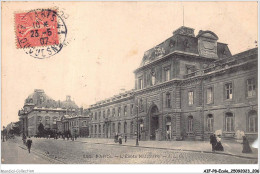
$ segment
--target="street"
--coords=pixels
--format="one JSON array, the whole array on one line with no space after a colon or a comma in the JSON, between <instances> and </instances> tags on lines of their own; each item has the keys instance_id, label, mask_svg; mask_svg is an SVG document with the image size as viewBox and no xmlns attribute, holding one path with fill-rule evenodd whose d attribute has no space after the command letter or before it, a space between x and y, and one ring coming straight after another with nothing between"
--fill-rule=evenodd
<instances>
[{"instance_id":1,"label":"street","mask_svg":"<svg viewBox=\"0 0 260 174\"><path fill-rule=\"evenodd\" d=\"M23 155L28 152L20 147L26 148L25 147L20 139L13 140L9 140L8 145L2 146L2 159L6 159L11 156L13 157L3 163L19 163L24 161L21 159L16 159L16 157L20 158L28 158L26 164L27 162L38 163L45 163L49 162L41 158L44 156L49 159L53 159L52 163L82 164L257 164L257 159L240 158L238 157L226 155L210 153L193 152L181 151L169 149L164 149L149 147L139 147L115 144L111 143L112 144L93 143L93 139L87 143L88 139L84 142L79 139L76 141L57 139L59 140L38 138L32 138L33 142L31 156L26 155L25 157ZM33 157L32 154L39 154L38 158ZM12 147L19 148L15 151L9 148ZM7 144L6 142L1 144Z\"/></svg>"}]
</instances>

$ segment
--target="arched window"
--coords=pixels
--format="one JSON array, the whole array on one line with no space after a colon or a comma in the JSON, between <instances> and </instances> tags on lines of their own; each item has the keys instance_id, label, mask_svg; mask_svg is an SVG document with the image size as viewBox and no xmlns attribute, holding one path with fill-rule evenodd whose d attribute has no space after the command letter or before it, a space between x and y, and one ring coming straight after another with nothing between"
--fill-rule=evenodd
<instances>
[{"instance_id":1,"label":"arched window","mask_svg":"<svg viewBox=\"0 0 260 174\"><path fill-rule=\"evenodd\" d=\"M253 110L249 112L248 117L248 128L249 132L258 132L258 123L257 112Z\"/></svg>"},{"instance_id":2,"label":"arched window","mask_svg":"<svg viewBox=\"0 0 260 174\"><path fill-rule=\"evenodd\" d=\"M167 108L171 108L171 94L170 93L166 93L166 106Z\"/></svg>"},{"instance_id":3,"label":"arched window","mask_svg":"<svg viewBox=\"0 0 260 174\"><path fill-rule=\"evenodd\" d=\"M121 123L119 121L118 126L118 133L121 133Z\"/></svg>"},{"instance_id":4,"label":"arched window","mask_svg":"<svg viewBox=\"0 0 260 174\"><path fill-rule=\"evenodd\" d=\"M127 106L124 106L124 116L127 116Z\"/></svg>"},{"instance_id":5,"label":"arched window","mask_svg":"<svg viewBox=\"0 0 260 174\"><path fill-rule=\"evenodd\" d=\"M212 114L208 114L206 120L206 130L210 132L213 132L213 120L214 122L213 115Z\"/></svg>"},{"instance_id":6,"label":"arched window","mask_svg":"<svg viewBox=\"0 0 260 174\"><path fill-rule=\"evenodd\" d=\"M193 132L193 116L189 116L188 119L188 132Z\"/></svg>"},{"instance_id":7,"label":"arched window","mask_svg":"<svg viewBox=\"0 0 260 174\"><path fill-rule=\"evenodd\" d=\"M225 120L226 124L225 122L225 128L227 132L233 132L234 130L234 118L233 113L229 112L228 111L225 115Z\"/></svg>"}]
</instances>

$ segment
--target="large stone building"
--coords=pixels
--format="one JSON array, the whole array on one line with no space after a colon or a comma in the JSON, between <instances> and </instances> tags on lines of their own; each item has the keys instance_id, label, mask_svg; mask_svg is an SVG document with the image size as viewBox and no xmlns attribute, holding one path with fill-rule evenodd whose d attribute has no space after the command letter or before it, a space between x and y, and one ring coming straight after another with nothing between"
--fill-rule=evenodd
<instances>
[{"instance_id":1,"label":"large stone building","mask_svg":"<svg viewBox=\"0 0 260 174\"><path fill-rule=\"evenodd\" d=\"M72 101L70 96L66 96L66 101L56 101L52 99L45 94L44 90L40 89L35 89L33 93L26 98L23 108L19 111L18 115L20 116L19 120L21 121L22 129L22 133L28 136L33 136L37 135L38 131L38 127L41 122L46 130L51 130L57 133L65 133L65 131L69 131L71 134L75 133L79 134L81 132L87 133L86 129L89 129L85 123L83 127L81 121L88 121L88 116L83 115L83 109L77 106L74 101ZM71 124L71 122L76 122L73 120L77 120L77 123L82 125L79 126L74 131L73 127L69 127L69 129L64 129L67 122ZM67 117L66 122L64 118L64 117ZM82 134L82 136L86 136L86 134Z\"/></svg>"},{"instance_id":2,"label":"large stone building","mask_svg":"<svg viewBox=\"0 0 260 174\"><path fill-rule=\"evenodd\" d=\"M195 37L194 29L183 26L173 32L173 36L149 50L145 52L140 65L135 71L135 89L130 91L125 92L91 105L89 109L91 113L90 128L90 133L91 137L101 137L110 138L114 137L115 133L122 133L131 138L135 137L136 132L140 132L140 139L145 140L165 140L167 132L171 140L200 140L207 139L210 134L218 130L222 133L222 137L231 139L235 138L236 131L244 131L247 136L253 139L257 137L258 133L258 121L257 78L258 69L257 64L258 55L257 48L245 51L232 56L227 44L218 42L218 36L211 31L200 31Z\"/></svg>"}]
</instances>

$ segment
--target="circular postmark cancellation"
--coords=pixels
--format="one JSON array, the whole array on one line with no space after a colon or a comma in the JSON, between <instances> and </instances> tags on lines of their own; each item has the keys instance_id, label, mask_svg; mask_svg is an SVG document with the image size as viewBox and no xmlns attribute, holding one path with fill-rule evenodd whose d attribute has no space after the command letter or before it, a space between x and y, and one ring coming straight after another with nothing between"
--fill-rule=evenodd
<instances>
[{"instance_id":1,"label":"circular postmark cancellation","mask_svg":"<svg viewBox=\"0 0 260 174\"><path fill-rule=\"evenodd\" d=\"M24 49L25 53L35 58L42 59L50 57L60 52L64 46L67 34L67 28L65 24L63 19L58 15L57 10L49 9L35 9L37 10L32 10L26 13L15 13L16 40L17 38L16 47Z\"/></svg>"}]
</instances>

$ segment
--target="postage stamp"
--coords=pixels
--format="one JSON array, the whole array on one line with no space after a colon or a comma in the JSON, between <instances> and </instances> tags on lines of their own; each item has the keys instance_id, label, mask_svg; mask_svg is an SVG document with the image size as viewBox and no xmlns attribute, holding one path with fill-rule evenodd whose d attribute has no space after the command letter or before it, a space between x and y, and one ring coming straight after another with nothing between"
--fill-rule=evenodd
<instances>
[{"instance_id":1,"label":"postage stamp","mask_svg":"<svg viewBox=\"0 0 260 174\"><path fill-rule=\"evenodd\" d=\"M26 13L16 13L15 16L16 37L17 41L15 47L24 49L25 53L33 57L41 59L50 57L60 52L63 47L63 44L66 38L67 32L67 28L65 24L63 19L58 15L57 10L49 9L35 9L37 10L32 10Z\"/></svg>"}]
</instances>

